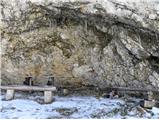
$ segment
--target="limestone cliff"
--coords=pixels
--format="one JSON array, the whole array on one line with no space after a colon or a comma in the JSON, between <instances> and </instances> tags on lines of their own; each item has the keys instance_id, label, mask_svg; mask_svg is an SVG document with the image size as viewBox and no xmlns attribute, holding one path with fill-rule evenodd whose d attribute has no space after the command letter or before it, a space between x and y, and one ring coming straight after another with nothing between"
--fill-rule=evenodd
<instances>
[{"instance_id":1,"label":"limestone cliff","mask_svg":"<svg viewBox=\"0 0 160 120\"><path fill-rule=\"evenodd\" d=\"M11 1L1 0L1 24L0 24L2 43L1 52L2 56L1 60L2 64L1 69L2 84L21 84L26 75L32 75L35 80L35 84L46 84L48 76L53 75L55 78L55 83L57 86L72 85L76 86L89 85L93 85L102 88L110 86L121 86L145 88L158 88L158 76L159 58L158 54L159 52L158 39L159 35L158 30L159 17L158 8L158 0L138 0L134 2L134 0L73 0L69 1L65 0L29 0L13 0Z\"/></svg>"}]
</instances>

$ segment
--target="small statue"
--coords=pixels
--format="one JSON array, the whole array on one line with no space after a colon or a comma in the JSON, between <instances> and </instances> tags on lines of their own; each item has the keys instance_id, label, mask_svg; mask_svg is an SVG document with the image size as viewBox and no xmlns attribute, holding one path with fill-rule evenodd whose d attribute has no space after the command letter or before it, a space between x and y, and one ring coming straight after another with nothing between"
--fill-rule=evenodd
<instances>
[{"instance_id":1,"label":"small statue","mask_svg":"<svg viewBox=\"0 0 160 120\"><path fill-rule=\"evenodd\" d=\"M54 77L52 76L51 75L48 79L47 85L50 86L54 86Z\"/></svg>"},{"instance_id":2,"label":"small statue","mask_svg":"<svg viewBox=\"0 0 160 120\"><path fill-rule=\"evenodd\" d=\"M25 85L32 86L33 84L32 77L28 75L25 77L25 81L22 83Z\"/></svg>"}]
</instances>

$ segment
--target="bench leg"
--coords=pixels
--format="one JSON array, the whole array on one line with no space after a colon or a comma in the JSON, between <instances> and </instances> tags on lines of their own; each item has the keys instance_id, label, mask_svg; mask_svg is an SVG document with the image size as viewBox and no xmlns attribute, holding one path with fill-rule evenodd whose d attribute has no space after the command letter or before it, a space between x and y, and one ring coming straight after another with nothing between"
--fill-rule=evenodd
<instances>
[{"instance_id":1,"label":"bench leg","mask_svg":"<svg viewBox=\"0 0 160 120\"><path fill-rule=\"evenodd\" d=\"M14 90L7 90L6 96L6 100L12 100L14 97Z\"/></svg>"},{"instance_id":2,"label":"bench leg","mask_svg":"<svg viewBox=\"0 0 160 120\"><path fill-rule=\"evenodd\" d=\"M148 93L147 91L148 96L148 100L153 100L154 99L153 92L149 91Z\"/></svg>"},{"instance_id":3,"label":"bench leg","mask_svg":"<svg viewBox=\"0 0 160 120\"><path fill-rule=\"evenodd\" d=\"M52 102L52 91L44 91L44 103L47 103L45 104L50 103Z\"/></svg>"}]
</instances>

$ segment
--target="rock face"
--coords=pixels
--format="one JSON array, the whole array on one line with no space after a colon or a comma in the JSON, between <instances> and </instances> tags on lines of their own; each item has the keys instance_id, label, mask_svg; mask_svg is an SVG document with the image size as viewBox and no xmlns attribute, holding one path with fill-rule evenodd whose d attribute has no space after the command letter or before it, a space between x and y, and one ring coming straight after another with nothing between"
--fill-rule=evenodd
<instances>
[{"instance_id":1,"label":"rock face","mask_svg":"<svg viewBox=\"0 0 160 120\"><path fill-rule=\"evenodd\" d=\"M159 19L158 16L158 0L152 0L142 1L140 0L136 2L128 0L123 1L117 0L103 0L91 1L81 0L69 2L64 0L44 1L46 2L32 0L28 1L13 0L12 2L1 0L1 15L2 19L1 23L2 39L1 59L2 63L1 70L2 84L22 84L26 75L30 75L33 76L35 84L46 84L49 76L53 75L55 79L55 84L60 86L72 85L76 86L87 85L93 85L102 88L110 86L120 86L146 88L158 88L158 74L159 60L158 35L159 37L158 28Z\"/></svg>"}]
</instances>

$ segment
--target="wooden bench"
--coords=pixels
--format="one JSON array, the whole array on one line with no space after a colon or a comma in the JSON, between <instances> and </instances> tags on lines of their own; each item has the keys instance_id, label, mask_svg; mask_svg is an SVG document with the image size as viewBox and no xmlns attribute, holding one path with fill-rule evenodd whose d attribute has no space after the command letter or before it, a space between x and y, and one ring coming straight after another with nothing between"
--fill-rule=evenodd
<instances>
[{"instance_id":1,"label":"wooden bench","mask_svg":"<svg viewBox=\"0 0 160 120\"><path fill-rule=\"evenodd\" d=\"M44 91L44 103L48 104L46 103L51 103L52 101L52 92L55 92L56 91L56 87L50 86L42 86L44 87L40 86L30 86L16 85L13 85L9 86L0 86L0 90L1 89L7 90L5 98L7 100L12 100L14 97L15 90L20 91Z\"/></svg>"},{"instance_id":2,"label":"wooden bench","mask_svg":"<svg viewBox=\"0 0 160 120\"><path fill-rule=\"evenodd\" d=\"M159 92L159 89L150 89L142 88L138 88L124 87L107 87L103 89L101 90L104 90L113 89L111 90L115 89L113 90L126 91L133 91L146 92Z\"/></svg>"}]
</instances>

